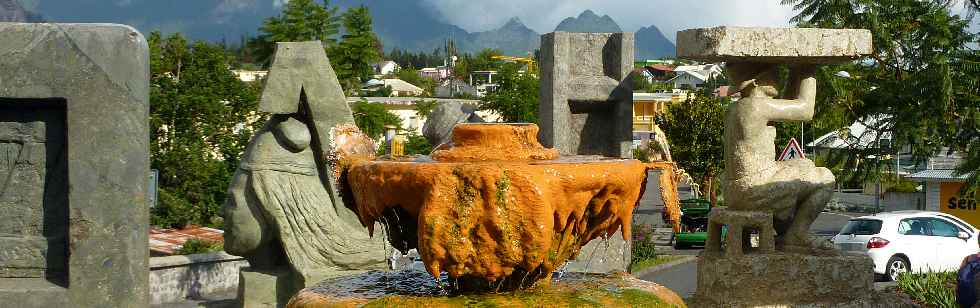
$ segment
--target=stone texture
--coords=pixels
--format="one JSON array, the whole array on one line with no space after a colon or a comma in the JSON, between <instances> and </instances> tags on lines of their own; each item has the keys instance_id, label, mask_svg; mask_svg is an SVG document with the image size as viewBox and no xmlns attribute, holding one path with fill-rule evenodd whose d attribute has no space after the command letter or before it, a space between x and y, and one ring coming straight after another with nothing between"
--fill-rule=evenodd
<instances>
[{"instance_id":1,"label":"stone texture","mask_svg":"<svg viewBox=\"0 0 980 308\"><path fill-rule=\"evenodd\" d=\"M541 83L539 113L541 129L540 139L545 146L556 148L564 155L601 155L615 157L630 157L632 144L632 92L629 76L633 69L634 45L633 33L578 33L554 32L542 35L541 56Z\"/></svg>"},{"instance_id":2,"label":"stone texture","mask_svg":"<svg viewBox=\"0 0 980 308\"><path fill-rule=\"evenodd\" d=\"M749 239L753 231L758 233L758 253L771 253L775 251L775 233L772 213L752 211L731 211L724 209L715 209L710 212L708 229L709 237L706 243L705 251L709 253L722 252L722 226L727 226L726 246L725 253L729 256L736 257L753 250L752 243Z\"/></svg>"},{"instance_id":3,"label":"stone texture","mask_svg":"<svg viewBox=\"0 0 980 308\"><path fill-rule=\"evenodd\" d=\"M349 107L320 42L278 43L259 109L274 114L267 124L254 135L229 186L229 198L224 205L225 249L228 253L245 257L249 262L252 272L242 272L243 303L248 307L259 307L263 300L278 300L280 307L296 291L325 277L360 269L385 269L387 264L387 251L384 236L370 236L354 214L346 205L340 192L339 175L334 168L339 153L364 151L374 153L373 147L353 144L366 139L359 136Z\"/></svg>"},{"instance_id":4,"label":"stone texture","mask_svg":"<svg viewBox=\"0 0 980 308\"><path fill-rule=\"evenodd\" d=\"M187 299L201 299L217 294L234 293L238 290L239 276L240 269L248 266L247 261L240 257L229 255L223 252L186 255L181 255L161 257L150 257L150 263L149 284L150 288L150 305L156 305L181 302Z\"/></svg>"},{"instance_id":5,"label":"stone texture","mask_svg":"<svg viewBox=\"0 0 980 308\"><path fill-rule=\"evenodd\" d=\"M833 63L850 61L872 52L871 31L862 29L775 28L725 27L691 29L677 32L677 57L710 62L747 62L790 63L800 64L807 63Z\"/></svg>"},{"instance_id":6,"label":"stone texture","mask_svg":"<svg viewBox=\"0 0 980 308\"><path fill-rule=\"evenodd\" d=\"M140 33L128 26L103 24L34 24L0 23L0 105L0 174L16 180L0 184L0 205L6 209L0 218L0 268L0 302L17 307L48 306L55 301L81 307L145 307L148 303L148 209L146 194L149 165L148 146L148 90L149 72L147 43ZM23 294L45 294L42 299Z\"/></svg>"},{"instance_id":7,"label":"stone texture","mask_svg":"<svg viewBox=\"0 0 980 308\"><path fill-rule=\"evenodd\" d=\"M451 141L453 127L457 124L462 123L479 123L486 122L476 114L476 107L471 105L449 101L441 104L432 110L432 112L426 117L426 121L423 127L423 134L430 144L436 147L447 142Z\"/></svg>"},{"instance_id":8,"label":"stone texture","mask_svg":"<svg viewBox=\"0 0 980 308\"><path fill-rule=\"evenodd\" d=\"M739 307L773 305L816 304L825 304L832 306L837 303L845 303L858 300L872 293L873 287L873 264L868 256L814 256L810 255L777 253L775 254L755 254L736 257L705 254L698 261L698 290L695 297L712 306L732 306Z\"/></svg>"}]
</instances>

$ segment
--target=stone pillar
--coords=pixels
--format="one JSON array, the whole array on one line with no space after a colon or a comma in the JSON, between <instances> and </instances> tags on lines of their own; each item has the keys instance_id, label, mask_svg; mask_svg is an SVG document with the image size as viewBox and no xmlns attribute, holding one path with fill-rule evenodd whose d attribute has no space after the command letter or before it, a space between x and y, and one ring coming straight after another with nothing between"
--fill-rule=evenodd
<instances>
[{"instance_id":1,"label":"stone pillar","mask_svg":"<svg viewBox=\"0 0 980 308\"><path fill-rule=\"evenodd\" d=\"M629 79L634 63L634 33L580 33L554 32L541 36L541 80L539 114L540 138L543 145L558 149L562 155L601 155L615 157L630 157L632 142L632 90Z\"/></svg>"},{"instance_id":2,"label":"stone pillar","mask_svg":"<svg viewBox=\"0 0 980 308\"><path fill-rule=\"evenodd\" d=\"M0 239L0 307L148 307L148 207L146 193L149 180L149 151L148 94L149 72L147 43L140 33L128 26L105 24L36 24L0 23L0 179Z\"/></svg>"}]
</instances>

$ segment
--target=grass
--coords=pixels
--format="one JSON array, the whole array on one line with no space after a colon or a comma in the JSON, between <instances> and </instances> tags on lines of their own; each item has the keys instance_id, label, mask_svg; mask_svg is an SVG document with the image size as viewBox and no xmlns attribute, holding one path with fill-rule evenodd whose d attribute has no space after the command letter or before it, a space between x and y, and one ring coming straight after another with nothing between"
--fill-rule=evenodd
<instances>
[{"instance_id":1,"label":"grass","mask_svg":"<svg viewBox=\"0 0 980 308\"><path fill-rule=\"evenodd\" d=\"M666 255L662 255L649 259L645 259L633 262L630 267L630 273L636 273L645 269L650 268L671 262L683 258L683 256Z\"/></svg>"},{"instance_id":2,"label":"grass","mask_svg":"<svg viewBox=\"0 0 980 308\"><path fill-rule=\"evenodd\" d=\"M897 283L900 290L911 297L915 301L927 307L948 308L957 308L955 289L956 287L956 272L930 272L926 273L904 274L899 276Z\"/></svg>"}]
</instances>

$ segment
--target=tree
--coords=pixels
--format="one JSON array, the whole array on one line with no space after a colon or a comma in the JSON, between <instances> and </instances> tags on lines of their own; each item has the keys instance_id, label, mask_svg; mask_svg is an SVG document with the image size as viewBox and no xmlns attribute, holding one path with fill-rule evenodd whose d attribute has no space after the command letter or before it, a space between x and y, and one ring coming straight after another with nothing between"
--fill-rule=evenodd
<instances>
[{"instance_id":1,"label":"tree","mask_svg":"<svg viewBox=\"0 0 980 308\"><path fill-rule=\"evenodd\" d=\"M487 110L497 112L505 122L518 122L537 123L538 117L539 93L540 83L536 76L518 73L516 64L507 64L500 70L496 80L498 86L487 94L480 103L480 110Z\"/></svg>"},{"instance_id":2,"label":"tree","mask_svg":"<svg viewBox=\"0 0 980 308\"><path fill-rule=\"evenodd\" d=\"M793 19L802 26L817 26L829 28L861 28L871 30L875 47L872 55L860 62L834 67L824 67L818 73L819 83L816 122L850 123L858 120L872 128L868 136L878 144L886 133L892 134L892 149L911 148L912 159L920 164L935 154L946 149L966 153L969 161L959 168L960 172L976 171L980 164L980 124L979 100L980 94L980 56L967 46L976 42L976 35L968 31L968 20L950 13L949 6L954 2L939 0L930 1L908 0L877 1L865 0L784 0L784 4L794 4L800 13ZM878 164L883 153L876 147L866 148L855 147L846 155L831 159L841 162L849 176L869 180L879 177L891 163ZM980 185L979 172L973 172L968 188ZM835 71L847 71L852 78L837 77ZM874 157L874 163L866 163L867 157ZM976 0L967 2L975 8Z\"/></svg>"},{"instance_id":3,"label":"tree","mask_svg":"<svg viewBox=\"0 0 980 308\"><path fill-rule=\"evenodd\" d=\"M330 48L336 45L335 37L338 33L339 25L338 8L329 6L329 0L324 0L322 5L316 3L312 0L290 0L279 15L267 18L259 30L261 34L250 42L251 49L255 50L255 56L259 63L267 64L275 49L276 42L293 42L318 40L322 42L325 48Z\"/></svg>"},{"instance_id":4,"label":"tree","mask_svg":"<svg viewBox=\"0 0 980 308\"><path fill-rule=\"evenodd\" d=\"M238 166L238 160L254 130L260 125L258 115L254 113L257 105L258 89L241 81L228 69L230 60L221 46L196 41L190 47L179 33L165 38L157 31L149 35L151 77L150 106L150 121L151 129L150 144L152 168L159 170L160 200L153 212L151 223L164 227L178 227L188 224L221 226L218 208L224 202L229 179Z\"/></svg>"},{"instance_id":5,"label":"tree","mask_svg":"<svg viewBox=\"0 0 980 308\"><path fill-rule=\"evenodd\" d=\"M435 108L438 107L438 102L434 100L419 100L414 103L415 105L415 109L418 115L422 117L428 117Z\"/></svg>"},{"instance_id":6,"label":"tree","mask_svg":"<svg viewBox=\"0 0 980 308\"><path fill-rule=\"evenodd\" d=\"M667 137L673 159L692 176L701 180L703 196L709 196L712 204L716 203L716 190L713 186L714 179L724 167L724 153L723 142L725 109L729 102L727 98L719 98L702 93L670 107L665 115L659 119L659 125Z\"/></svg>"},{"instance_id":7,"label":"tree","mask_svg":"<svg viewBox=\"0 0 980 308\"><path fill-rule=\"evenodd\" d=\"M400 118L396 115L386 110L384 104L378 103L371 103L363 99L359 102L352 104L352 111L356 126L366 135L373 139L379 139L385 133L385 126L390 125L400 128L402 124Z\"/></svg>"},{"instance_id":8,"label":"tree","mask_svg":"<svg viewBox=\"0 0 980 308\"><path fill-rule=\"evenodd\" d=\"M349 91L364 81L367 81L374 72L372 65L382 59L377 49L379 42L372 29L372 19L367 6L362 5L357 7L348 9L342 16L342 20L346 34L342 35L342 40L332 53L335 70L341 83L349 86L344 88Z\"/></svg>"}]
</instances>

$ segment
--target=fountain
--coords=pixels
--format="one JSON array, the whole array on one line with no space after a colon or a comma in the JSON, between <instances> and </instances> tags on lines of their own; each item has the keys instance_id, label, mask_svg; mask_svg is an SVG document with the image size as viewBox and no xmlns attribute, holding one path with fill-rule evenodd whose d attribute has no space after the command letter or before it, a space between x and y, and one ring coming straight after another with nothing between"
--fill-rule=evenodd
<instances>
[{"instance_id":1,"label":"fountain","mask_svg":"<svg viewBox=\"0 0 980 308\"><path fill-rule=\"evenodd\" d=\"M551 285L552 273L569 259L575 256L583 245L596 238L607 238L618 231L629 238L633 210L643 190L649 165L630 159L616 159L597 156L559 156L558 150L545 148L537 141L538 127L534 124L459 124L453 128L452 142L438 147L430 157L371 159L366 156L352 155L340 158L341 180L361 222L373 233L377 222L385 226L390 243L399 250L418 249L426 272L436 279L428 279L434 292L418 292L418 284L410 283L411 291L401 296L422 297L452 293L466 294L515 291L531 288L540 289L535 296L558 297L575 292L589 283L594 290L625 289L677 305L684 305L679 297L665 288L624 275L607 277L581 276L577 287L566 284ZM365 283L374 280L414 281L418 276L385 276L376 272L353 279L329 281L300 293L292 302L292 307L312 307L325 304L361 303L387 295L399 295L399 291L361 296L341 293L337 285L346 285L355 289L381 289L380 284ZM439 291L439 284L445 284L451 291Z\"/></svg>"}]
</instances>

